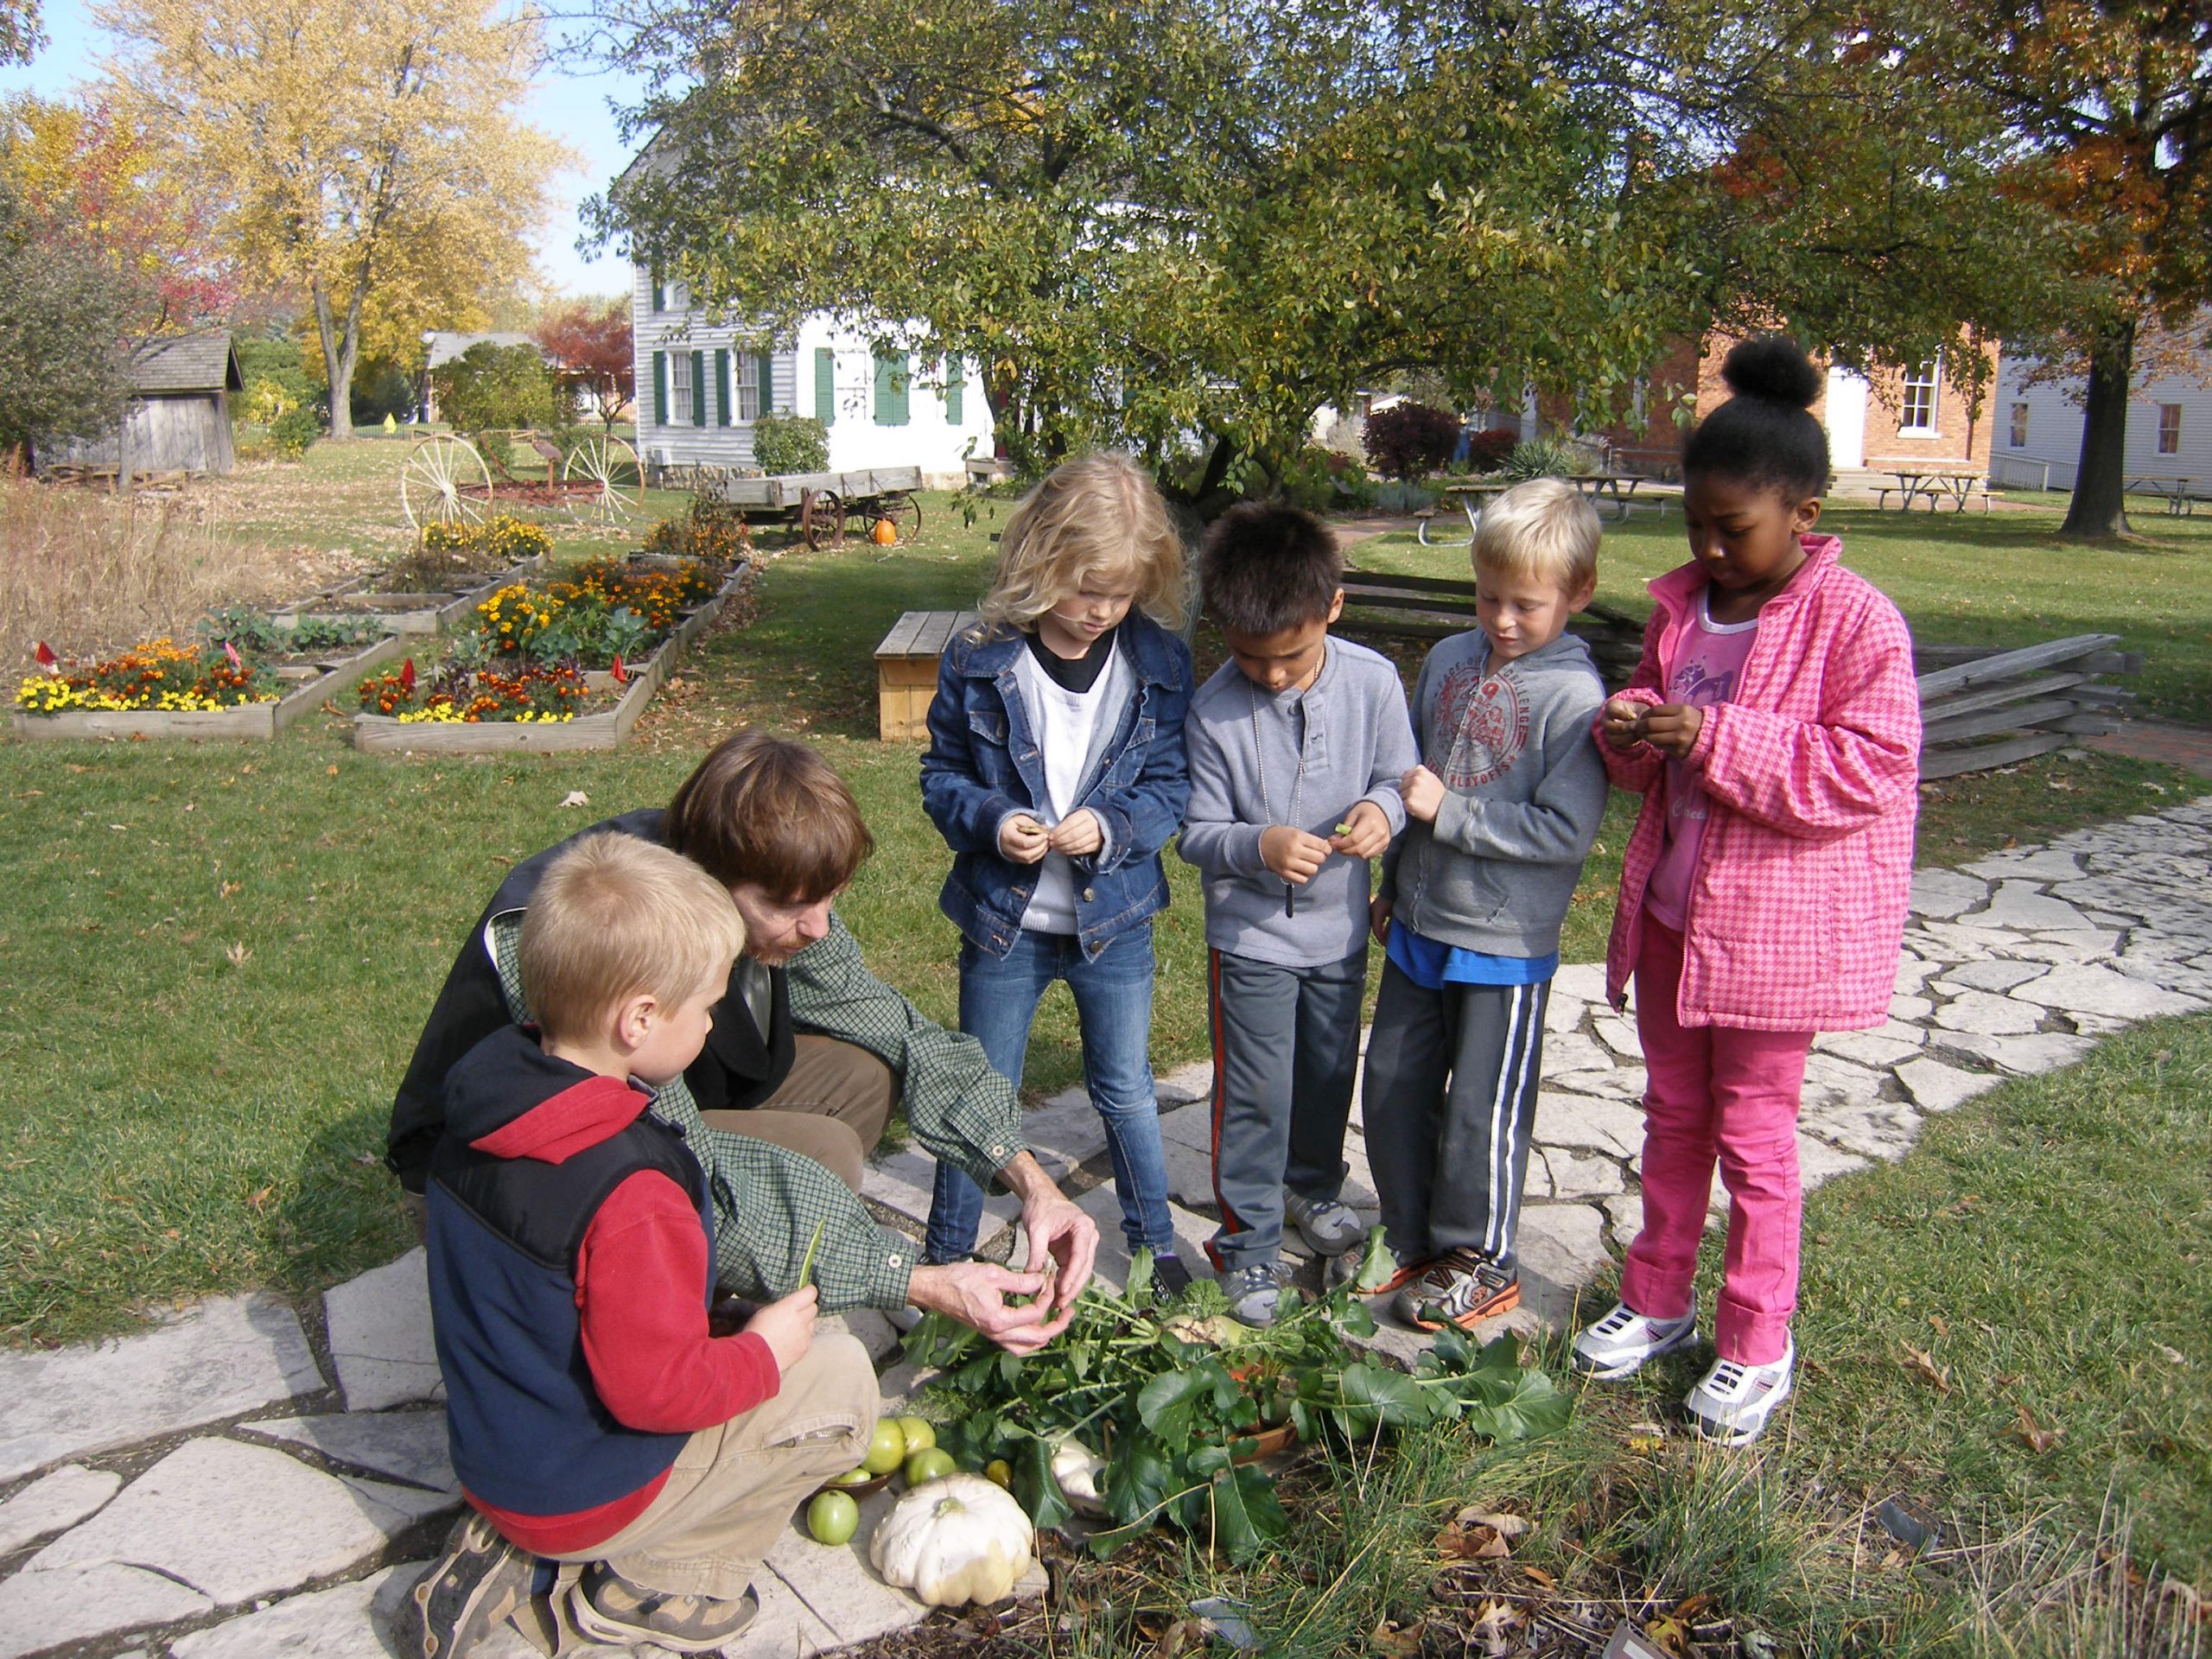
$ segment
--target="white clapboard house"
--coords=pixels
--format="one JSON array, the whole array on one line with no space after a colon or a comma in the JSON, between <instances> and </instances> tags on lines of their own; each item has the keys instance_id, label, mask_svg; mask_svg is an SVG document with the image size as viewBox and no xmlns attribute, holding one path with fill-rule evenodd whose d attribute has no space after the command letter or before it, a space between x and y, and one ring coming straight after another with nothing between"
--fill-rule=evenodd
<instances>
[{"instance_id":1,"label":"white clapboard house","mask_svg":"<svg viewBox=\"0 0 2212 1659\"><path fill-rule=\"evenodd\" d=\"M974 364L877 352L864 334L817 313L804 317L794 338L766 338L741 320L717 321L693 303L683 284L641 264L635 269L632 302L639 449L652 469L754 468L753 424L763 413L811 415L826 427L830 471L918 466L927 486L956 487L964 481L964 461L993 454L993 425Z\"/></svg>"},{"instance_id":2,"label":"white clapboard house","mask_svg":"<svg viewBox=\"0 0 2212 1659\"><path fill-rule=\"evenodd\" d=\"M2024 384L2037 363L2007 353L2001 363L1994 405L1994 429L1991 460L1992 482L2021 487L2069 490L2075 486L2083 431L2082 384L2078 378ZM2184 493L2212 498L2212 358L2205 358L2197 372L2156 372L2136 382L2128 404L2125 445L2125 471L2128 480L2187 480Z\"/></svg>"}]
</instances>

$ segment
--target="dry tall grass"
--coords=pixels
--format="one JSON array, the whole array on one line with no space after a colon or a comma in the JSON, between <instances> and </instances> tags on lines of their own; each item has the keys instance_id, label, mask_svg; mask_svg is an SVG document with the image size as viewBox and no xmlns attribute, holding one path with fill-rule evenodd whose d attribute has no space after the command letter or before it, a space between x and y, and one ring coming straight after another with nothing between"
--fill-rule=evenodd
<instances>
[{"instance_id":1,"label":"dry tall grass","mask_svg":"<svg viewBox=\"0 0 2212 1659\"><path fill-rule=\"evenodd\" d=\"M195 620L212 608L232 603L266 605L293 597L301 590L300 563L295 552L229 540L201 502L193 498L121 497L28 479L0 476L0 661L27 667L36 641L44 640L64 656L89 656L159 635L188 636Z\"/></svg>"}]
</instances>

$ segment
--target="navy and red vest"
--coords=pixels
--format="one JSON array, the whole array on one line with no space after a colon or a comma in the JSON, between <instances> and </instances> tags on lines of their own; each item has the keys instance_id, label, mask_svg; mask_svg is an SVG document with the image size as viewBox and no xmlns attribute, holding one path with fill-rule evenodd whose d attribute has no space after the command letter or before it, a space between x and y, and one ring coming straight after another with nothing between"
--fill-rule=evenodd
<instances>
[{"instance_id":1,"label":"navy and red vest","mask_svg":"<svg viewBox=\"0 0 2212 1659\"><path fill-rule=\"evenodd\" d=\"M612 1502L645 1487L667 1472L690 1436L627 1428L600 1402L584 1354L577 1300L577 1252L599 1208L626 1179L644 1170L663 1173L688 1193L713 1246L704 1178L681 1133L647 1113L613 1136L557 1164L483 1154L450 1133L440 1141L428 1185L429 1284L436 1349L446 1386L451 1461L467 1492L499 1509L535 1516L568 1514Z\"/></svg>"}]
</instances>

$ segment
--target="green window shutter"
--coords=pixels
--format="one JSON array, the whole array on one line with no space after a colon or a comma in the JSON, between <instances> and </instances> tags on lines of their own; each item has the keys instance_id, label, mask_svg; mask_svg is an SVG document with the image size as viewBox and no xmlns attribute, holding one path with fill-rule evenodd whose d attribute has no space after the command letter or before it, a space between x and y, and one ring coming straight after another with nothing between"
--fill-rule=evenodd
<instances>
[{"instance_id":1,"label":"green window shutter","mask_svg":"<svg viewBox=\"0 0 2212 1659\"><path fill-rule=\"evenodd\" d=\"M659 266L654 265L651 272L652 296L652 310L658 314L665 308L665 290Z\"/></svg>"},{"instance_id":2,"label":"green window shutter","mask_svg":"<svg viewBox=\"0 0 2212 1659\"><path fill-rule=\"evenodd\" d=\"M716 402L716 425L727 427L732 423L732 406L729 352L725 348L717 348L715 353L715 384Z\"/></svg>"},{"instance_id":3,"label":"green window shutter","mask_svg":"<svg viewBox=\"0 0 2212 1659\"><path fill-rule=\"evenodd\" d=\"M706 425L707 403L705 372L705 354L702 349L691 352L691 376L693 389L692 422L695 426Z\"/></svg>"},{"instance_id":4,"label":"green window shutter","mask_svg":"<svg viewBox=\"0 0 2212 1659\"><path fill-rule=\"evenodd\" d=\"M815 353L815 390L816 416L825 428L834 423L835 413L835 353L832 348L820 347Z\"/></svg>"},{"instance_id":5,"label":"green window shutter","mask_svg":"<svg viewBox=\"0 0 2212 1659\"><path fill-rule=\"evenodd\" d=\"M764 417L773 413L772 354L764 351L757 355L755 366L757 374L759 412Z\"/></svg>"},{"instance_id":6,"label":"green window shutter","mask_svg":"<svg viewBox=\"0 0 2212 1659\"><path fill-rule=\"evenodd\" d=\"M944 386L944 402L945 418L949 424L957 426L963 423L964 406L964 371L961 359L956 355L949 355L945 359Z\"/></svg>"},{"instance_id":7,"label":"green window shutter","mask_svg":"<svg viewBox=\"0 0 2212 1659\"><path fill-rule=\"evenodd\" d=\"M908 360L904 354L887 356L879 353L874 357L874 423L880 426L901 426L908 423Z\"/></svg>"},{"instance_id":8,"label":"green window shutter","mask_svg":"<svg viewBox=\"0 0 2212 1659\"><path fill-rule=\"evenodd\" d=\"M669 378L666 353L656 350L652 355L652 366L654 419L656 425L664 426L668 425Z\"/></svg>"}]
</instances>

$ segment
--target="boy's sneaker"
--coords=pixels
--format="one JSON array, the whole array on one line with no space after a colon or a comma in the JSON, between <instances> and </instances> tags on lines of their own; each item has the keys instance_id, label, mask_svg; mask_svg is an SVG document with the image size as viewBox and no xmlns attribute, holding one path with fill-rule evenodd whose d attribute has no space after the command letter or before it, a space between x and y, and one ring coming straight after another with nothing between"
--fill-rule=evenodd
<instances>
[{"instance_id":1,"label":"boy's sneaker","mask_svg":"<svg viewBox=\"0 0 2212 1659\"><path fill-rule=\"evenodd\" d=\"M1232 1317L1248 1326L1267 1328L1277 1319L1281 1287L1274 1265L1255 1263L1235 1268L1221 1276L1220 1284Z\"/></svg>"},{"instance_id":2,"label":"boy's sneaker","mask_svg":"<svg viewBox=\"0 0 2212 1659\"><path fill-rule=\"evenodd\" d=\"M401 1602L395 1618L394 1637L401 1659L461 1659L501 1625L529 1597L537 1565L536 1558L511 1543L481 1515L471 1510L454 1529L442 1550Z\"/></svg>"},{"instance_id":3,"label":"boy's sneaker","mask_svg":"<svg viewBox=\"0 0 2212 1659\"><path fill-rule=\"evenodd\" d=\"M1467 1331L1516 1306L1521 1297L1516 1273L1480 1251L1456 1248L1436 1258L1425 1271L1404 1283L1393 1300L1392 1311L1399 1319L1421 1329L1437 1330L1448 1324Z\"/></svg>"},{"instance_id":4,"label":"boy's sneaker","mask_svg":"<svg viewBox=\"0 0 2212 1659\"><path fill-rule=\"evenodd\" d=\"M750 1589L735 1599L661 1593L629 1582L601 1563L589 1567L570 1592L569 1612L578 1630L594 1640L626 1647L646 1642L673 1652L709 1653L732 1641L750 1624L760 1608L757 1595Z\"/></svg>"},{"instance_id":5,"label":"boy's sneaker","mask_svg":"<svg viewBox=\"0 0 2212 1659\"><path fill-rule=\"evenodd\" d=\"M1766 1364L1750 1364L1719 1358L1688 1395L1684 1403L1692 1424L1702 1436L1732 1446L1742 1446L1758 1438L1774 1409L1790 1395L1794 1363L1794 1342L1789 1342L1779 1361Z\"/></svg>"},{"instance_id":6,"label":"boy's sneaker","mask_svg":"<svg viewBox=\"0 0 2212 1659\"><path fill-rule=\"evenodd\" d=\"M1575 1371L1599 1380L1612 1380L1628 1376L1648 1360L1693 1342L1696 1337L1694 1308L1679 1319L1662 1320L1638 1314L1618 1301L1611 1311L1575 1336L1570 1359Z\"/></svg>"},{"instance_id":7,"label":"boy's sneaker","mask_svg":"<svg viewBox=\"0 0 2212 1659\"><path fill-rule=\"evenodd\" d=\"M1310 1199L1294 1193L1286 1193L1285 1212L1309 1248L1318 1255L1333 1259L1363 1243L1367 1232L1356 1212L1336 1198Z\"/></svg>"}]
</instances>

